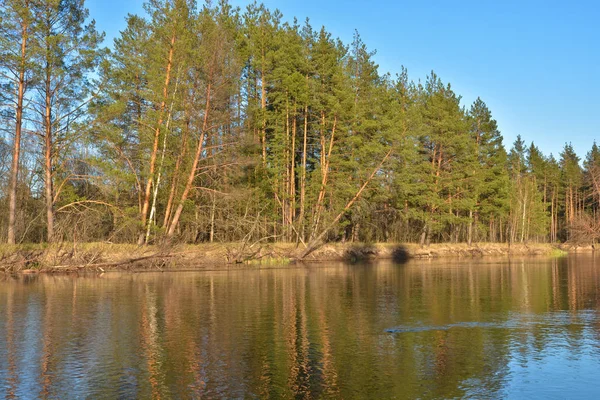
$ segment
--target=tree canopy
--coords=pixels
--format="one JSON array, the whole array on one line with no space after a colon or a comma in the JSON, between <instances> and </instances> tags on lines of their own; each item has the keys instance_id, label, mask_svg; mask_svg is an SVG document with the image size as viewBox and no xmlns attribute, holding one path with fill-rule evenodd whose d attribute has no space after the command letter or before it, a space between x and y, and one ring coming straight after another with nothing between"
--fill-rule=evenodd
<instances>
[{"instance_id":1,"label":"tree canopy","mask_svg":"<svg viewBox=\"0 0 600 400\"><path fill-rule=\"evenodd\" d=\"M475 242L563 241L573 239L573 229L585 218L595 217L600 199L600 152L595 143L583 162L569 143L555 159L519 136L508 152L491 110L480 97L470 105L433 71L424 81L410 79L406 69L394 77L381 72L370 49L357 31L349 45L334 37L323 27L315 30L309 22L287 21L280 13L255 2L242 11L224 1L199 3L194 0L147 0L144 15L128 15L127 26L115 40L111 51L101 47L102 39L81 0L0 1L0 84L2 128L0 139L0 220L5 227L0 237L9 243L71 240L151 243L166 238L192 243L203 241L269 241L306 242L319 238L336 241Z\"/></svg>"}]
</instances>

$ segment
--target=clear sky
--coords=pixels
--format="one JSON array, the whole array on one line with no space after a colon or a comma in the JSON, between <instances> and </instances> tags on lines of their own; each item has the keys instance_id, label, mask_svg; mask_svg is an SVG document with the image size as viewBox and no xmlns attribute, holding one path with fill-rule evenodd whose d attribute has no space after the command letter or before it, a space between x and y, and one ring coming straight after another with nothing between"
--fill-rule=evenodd
<instances>
[{"instance_id":1,"label":"clear sky","mask_svg":"<svg viewBox=\"0 0 600 400\"><path fill-rule=\"evenodd\" d=\"M552 0L471 0L447 1L435 0L376 1L353 0L264 0L269 9L280 9L288 21L295 16L302 22L308 16L314 29L323 25L335 36L350 44L354 30L358 30L368 47L378 52L374 59L380 66L380 72L398 73L402 65L407 67L411 80L424 79L431 70L435 71L445 83L449 82L457 93L463 96L463 104L468 106L479 96L487 103L499 125L508 149L519 133L528 144L533 140L545 154L554 153L556 157L566 142L571 142L580 157L584 157L595 139L600 138L600 2L591 0L556 1ZM142 13L143 0L87 0L86 4L99 29L106 32L108 44L124 27L124 17L129 13ZM250 1L231 0L231 4L244 8Z\"/></svg>"}]
</instances>

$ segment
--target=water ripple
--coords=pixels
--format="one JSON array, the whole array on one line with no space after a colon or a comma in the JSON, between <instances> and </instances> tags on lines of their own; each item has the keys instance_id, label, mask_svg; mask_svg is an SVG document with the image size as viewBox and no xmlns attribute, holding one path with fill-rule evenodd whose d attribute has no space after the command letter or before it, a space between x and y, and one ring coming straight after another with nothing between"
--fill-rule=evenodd
<instances>
[{"instance_id":1,"label":"water ripple","mask_svg":"<svg viewBox=\"0 0 600 400\"><path fill-rule=\"evenodd\" d=\"M385 332L394 334L427 332L432 331L445 331L456 328L467 329L509 329L514 330L523 329L527 329L535 326L550 327L554 329L560 327L587 326L593 323L597 323L599 319L598 314L594 311L583 311L575 314L564 312L549 313L539 315L527 314L513 315L510 319L503 321L491 321L487 322L479 321L467 321L451 323L440 325L402 325L386 329Z\"/></svg>"}]
</instances>

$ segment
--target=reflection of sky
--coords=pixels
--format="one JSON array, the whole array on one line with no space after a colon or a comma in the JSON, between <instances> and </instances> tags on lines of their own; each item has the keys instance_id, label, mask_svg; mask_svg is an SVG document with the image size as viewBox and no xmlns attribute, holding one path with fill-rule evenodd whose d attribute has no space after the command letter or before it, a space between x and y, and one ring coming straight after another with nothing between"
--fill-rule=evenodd
<instances>
[{"instance_id":1,"label":"reflection of sky","mask_svg":"<svg viewBox=\"0 0 600 400\"><path fill-rule=\"evenodd\" d=\"M548 339L541 350L536 348L530 343L526 345L526 349L513 348L509 358L508 371L502 396L510 398L536 398L545 399L570 397L583 398L598 398L600 391L598 384L598 371L600 371L600 359L599 344L596 335L591 326L586 326L580 336L575 340L566 335L556 335Z\"/></svg>"},{"instance_id":2,"label":"reflection of sky","mask_svg":"<svg viewBox=\"0 0 600 400\"><path fill-rule=\"evenodd\" d=\"M15 330L16 334L15 347L14 353L22 356L17 367L17 374L19 381L17 393L17 397L26 396L38 395L40 389L39 380L41 375L40 360L40 355L42 351L43 330L41 324L43 320L43 296L35 293L28 297L26 304L15 304L14 320L16 324ZM24 306L25 315L24 326L19 327L18 310Z\"/></svg>"}]
</instances>

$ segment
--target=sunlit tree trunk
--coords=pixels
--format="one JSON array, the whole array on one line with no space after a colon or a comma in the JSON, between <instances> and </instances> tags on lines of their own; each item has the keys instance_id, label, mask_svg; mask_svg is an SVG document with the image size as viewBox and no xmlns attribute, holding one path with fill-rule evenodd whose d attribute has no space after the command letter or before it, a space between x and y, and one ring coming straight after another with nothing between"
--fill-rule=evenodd
<instances>
[{"instance_id":1,"label":"sunlit tree trunk","mask_svg":"<svg viewBox=\"0 0 600 400\"><path fill-rule=\"evenodd\" d=\"M19 167L21 139L23 122L23 105L25 90L26 55L27 49L28 32L29 24L23 21L21 33L20 62L18 73L18 83L15 126L15 131L12 162L11 167L9 189L9 216L7 238L8 244L15 244L16 240L15 236L16 208L17 188Z\"/></svg>"},{"instance_id":2,"label":"sunlit tree trunk","mask_svg":"<svg viewBox=\"0 0 600 400\"><path fill-rule=\"evenodd\" d=\"M159 108L159 115L154 132L154 139L150 158L148 179L147 179L141 213L141 222L144 229L140 234L138 241L138 244L144 244L144 232L150 222L147 218L150 204L151 192L154 181L155 166L158 153L160 133L163 123L164 113L168 96L168 90L171 78L174 51L176 39L176 35L174 33L171 38L170 43L166 66L165 79L163 87L162 98Z\"/></svg>"},{"instance_id":3,"label":"sunlit tree trunk","mask_svg":"<svg viewBox=\"0 0 600 400\"><path fill-rule=\"evenodd\" d=\"M206 99L203 122L196 150L190 171L187 179L186 184L181 196L176 210L167 232L167 236L173 236L183 210L185 201L186 201L193 186L194 179L195 179L200 159L202 154L204 142L207 133L209 113L210 111L211 91L212 87L210 82L206 90Z\"/></svg>"}]
</instances>

